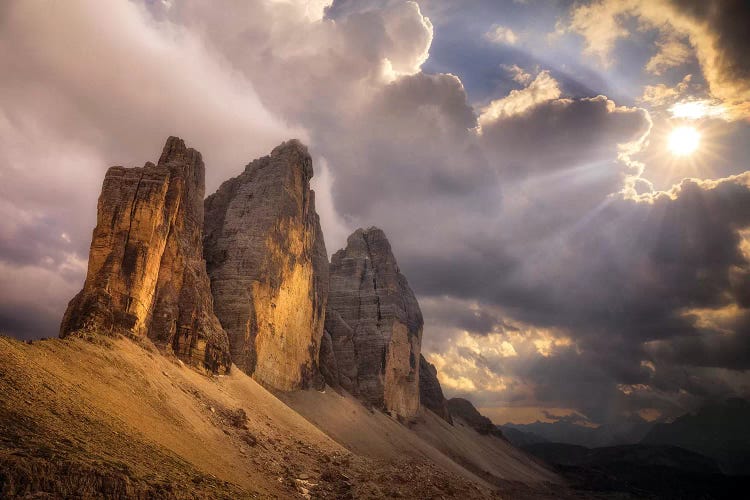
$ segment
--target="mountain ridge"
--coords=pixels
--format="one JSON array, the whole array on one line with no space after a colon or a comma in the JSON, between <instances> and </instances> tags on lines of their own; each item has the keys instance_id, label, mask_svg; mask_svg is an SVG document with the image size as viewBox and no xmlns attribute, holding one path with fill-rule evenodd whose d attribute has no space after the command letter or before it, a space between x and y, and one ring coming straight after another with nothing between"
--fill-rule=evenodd
<instances>
[{"instance_id":1,"label":"mountain ridge","mask_svg":"<svg viewBox=\"0 0 750 500\"><path fill-rule=\"evenodd\" d=\"M286 497L325 498L436 497L488 498L500 492L533 499L559 497L560 477L494 433L476 427L477 413L451 415L434 368L420 355L423 321L418 302L399 269L385 234L377 228L355 230L347 247L334 254L331 275L310 181L314 171L308 149L295 139L281 144L203 201L205 168L200 154L176 137L168 138L159 161L139 168L112 167L105 175L92 242L87 279L82 291L73 299L61 325L61 338L25 343L0 337L0 389L9 396L0 400L0 494L11 498L32 495L125 498L225 498ZM351 332L358 336L352 385L342 378L347 351L338 348ZM358 304L355 315L343 307L352 296Z\"/></svg>"}]
</instances>

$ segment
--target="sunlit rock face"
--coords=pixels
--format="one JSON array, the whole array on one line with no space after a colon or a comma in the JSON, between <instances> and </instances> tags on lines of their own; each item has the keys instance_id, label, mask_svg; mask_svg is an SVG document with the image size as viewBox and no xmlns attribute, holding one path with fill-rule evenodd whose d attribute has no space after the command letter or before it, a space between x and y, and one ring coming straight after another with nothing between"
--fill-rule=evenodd
<instances>
[{"instance_id":1,"label":"sunlit rock face","mask_svg":"<svg viewBox=\"0 0 750 500\"><path fill-rule=\"evenodd\" d=\"M430 363L420 354L419 383L420 403L425 407L432 411L448 422L452 424L452 419L447 406L447 402L444 396L441 386L437 377L437 371L435 366Z\"/></svg>"},{"instance_id":2,"label":"sunlit rock face","mask_svg":"<svg viewBox=\"0 0 750 500\"><path fill-rule=\"evenodd\" d=\"M346 248L338 251L331 259L329 296L326 320L326 330L330 335L337 368L337 380L332 381L367 403L407 418L415 415L419 406L419 363L423 318L416 299L405 278L400 272L389 243L383 231L375 227L365 230L359 229L349 236Z\"/></svg>"},{"instance_id":3,"label":"sunlit rock face","mask_svg":"<svg viewBox=\"0 0 750 500\"><path fill-rule=\"evenodd\" d=\"M313 173L312 161L306 147L293 139L275 148L270 155L253 161L240 175L223 183L217 192L205 199L205 227L204 250L217 315L229 335L232 360L241 369L266 385L279 390L291 390L309 387L319 376L318 359L326 306L328 275L328 260L314 200L314 193L308 185Z\"/></svg>"},{"instance_id":4,"label":"sunlit rock face","mask_svg":"<svg viewBox=\"0 0 750 500\"><path fill-rule=\"evenodd\" d=\"M195 366L203 366L212 371L227 371L230 365L228 337L213 312L213 303L201 247L203 224L204 166L200 153L186 147L181 138L169 137L157 166L150 162L141 168L111 167L106 174L98 202L97 223L93 233L86 280L83 289L69 304L61 325L61 338L79 332L106 333L122 333L151 338L160 348L173 351L180 359Z\"/></svg>"}]
</instances>

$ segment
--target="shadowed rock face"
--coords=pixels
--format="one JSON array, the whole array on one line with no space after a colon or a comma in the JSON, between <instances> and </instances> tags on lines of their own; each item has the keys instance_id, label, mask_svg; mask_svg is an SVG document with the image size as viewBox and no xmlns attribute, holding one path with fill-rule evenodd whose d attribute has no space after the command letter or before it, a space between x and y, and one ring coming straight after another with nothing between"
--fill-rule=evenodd
<instances>
[{"instance_id":1,"label":"shadowed rock face","mask_svg":"<svg viewBox=\"0 0 750 500\"><path fill-rule=\"evenodd\" d=\"M333 343L330 333L326 330L324 330L321 342L319 360L319 366L321 374L328 385L329 385L335 389L339 389L340 385L338 381L338 366L334 351L333 350Z\"/></svg>"},{"instance_id":2,"label":"shadowed rock face","mask_svg":"<svg viewBox=\"0 0 750 500\"><path fill-rule=\"evenodd\" d=\"M346 248L337 252L331 260L329 297L326 320L326 331L330 334L336 365L336 377L328 376L329 385L339 385L368 404L385 409L403 417L415 416L419 406L419 363L423 318L416 299L405 278L400 272L388 241L382 230L374 227L366 230L359 229L349 236Z\"/></svg>"},{"instance_id":3,"label":"shadowed rock face","mask_svg":"<svg viewBox=\"0 0 750 500\"><path fill-rule=\"evenodd\" d=\"M452 424L452 419L448 410L447 403L438 379L436 367L430 363L420 353L420 366L419 383L420 403L424 406L432 411L448 422Z\"/></svg>"},{"instance_id":4,"label":"shadowed rock face","mask_svg":"<svg viewBox=\"0 0 750 500\"><path fill-rule=\"evenodd\" d=\"M141 168L111 167L106 174L98 204L97 223L93 233L86 280L83 289L69 304L61 325L60 337L84 331L104 334L122 333L151 338L160 348L171 350L181 359L195 366L204 366L212 371L228 371L230 364L228 338L214 314L210 286L203 259L201 242L203 222L204 166L200 153L186 147L181 138L169 137L157 166L150 162Z\"/></svg>"},{"instance_id":5,"label":"shadowed rock face","mask_svg":"<svg viewBox=\"0 0 750 500\"><path fill-rule=\"evenodd\" d=\"M462 398L452 398L447 401L447 406L451 415L461 419L481 434L490 434L505 440L501 430L494 425L491 420L479 412L470 401Z\"/></svg>"},{"instance_id":6,"label":"shadowed rock face","mask_svg":"<svg viewBox=\"0 0 750 500\"><path fill-rule=\"evenodd\" d=\"M312 161L306 147L293 139L275 148L270 155L251 162L240 175L223 183L217 192L205 199L205 227L204 250L217 315L229 335L232 359L238 367L266 385L283 391L309 387L319 377L318 358L326 305L328 276L327 254L309 181L313 174Z\"/></svg>"}]
</instances>

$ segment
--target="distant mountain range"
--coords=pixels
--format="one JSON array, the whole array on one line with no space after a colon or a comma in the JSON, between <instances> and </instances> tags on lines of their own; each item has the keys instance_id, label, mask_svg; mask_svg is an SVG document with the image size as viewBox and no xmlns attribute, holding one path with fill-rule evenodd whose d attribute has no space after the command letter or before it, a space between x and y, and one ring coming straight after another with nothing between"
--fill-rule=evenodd
<instances>
[{"instance_id":1,"label":"distant mountain range","mask_svg":"<svg viewBox=\"0 0 750 500\"><path fill-rule=\"evenodd\" d=\"M513 444L551 465L576 489L601 493L606 498L725 498L730 499L746 497L750 479L750 402L740 399L730 399L723 402L706 405L695 412L681 416L671 423L649 424L645 422L635 422L619 426L586 427L567 421L500 426L505 437ZM602 447L599 443L611 443Z\"/></svg>"},{"instance_id":2,"label":"distant mountain range","mask_svg":"<svg viewBox=\"0 0 750 500\"><path fill-rule=\"evenodd\" d=\"M724 473L736 475L750 475L750 402L736 397L722 402L705 405L693 413L686 414L669 423L653 423L637 421L616 425L603 425L597 428L583 426L569 421L547 422L536 422L529 424L508 424L499 426L507 439L513 444L522 448L541 443L561 443L588 448L596 448L635 444L676 446L714 459ZM570 453L574 448L566 448Z\"/></svg>"},{"instance_id":3,"label":"distant mountain range","mask_svg":"<svg viewBox=\"0 0 750 500\"><path fill-rule=\"evenodd\" d=\"M725 473L750 475L750 402L742 399L730 399L724 402L705 406L694 413L685 415L670 423L656 424L643 438L642 443L656 445L668 444L697 452L714 459Z\"/></svg>"},{"instance_id":4,"label":"distant mountain range","mask_svg":"<svg viewBox=\"0 0 750 500\"><path fill-rule=\"evenodd\" d=\"M653 424L642 420L637 420L614 425L604 425L597 427L589 427L566 421L548 422L536 422L529 424L506 424L499 427L510 442L517 446L523 446L534 443L547 442L552 442L573 444L590 448L617 445L638 443L650 430Z\"/></svg>"},{"instance_id":5,"label":"distant mountain range","mask_svg":"<svg viewBox=\"0 0 750 500\"><path fill-rule=\"evenodd\" d=\"M576 445L560 443L537 443L521 447L551 465L566 478L571 487L586 493L594 493L596 498L629 499L633 498L686 499L733 499L745 497L750 483L750 478L746 476L728 476L723 474L714 460L697 453L673 446L640 444L604 447L592 449Z\"/></svg>"},{"instance_id":6,"label":"distant mountain range","mask_svg":"<svg viewBox=\"0 0 750 500\"><path fill-rule=\"evenodd\" d=\"M535 443L522 448L550 464L569 466L604 467L614 464L636 464L642 466L649 466L668 467L689 472L712 474L720 474L721 470L713 460L700 454L674 446L637 444L596 448L588 448L580 446L561 443Z\"/></svg>"}]
</instances>

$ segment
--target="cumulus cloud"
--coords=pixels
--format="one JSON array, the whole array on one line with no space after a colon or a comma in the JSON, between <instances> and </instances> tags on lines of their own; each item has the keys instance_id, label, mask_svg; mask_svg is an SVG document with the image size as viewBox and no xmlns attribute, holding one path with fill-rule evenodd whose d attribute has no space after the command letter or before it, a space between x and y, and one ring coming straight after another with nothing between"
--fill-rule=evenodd
<instances>
[{"instance_id":1,"label":"cumulus cloud","mask_svg":"<svg viewBox=\"0 0 750 500\"><path fill-rule=\"evenodd\" d=\"M513 81L523 85L527 85L532 82L533 78L531 74L527 72L516 64L511 65L501 65L501 67L509 73L512 77Z\"/></svg>"},{"instance_id":2,"label":"cumulus cloud","mask_svg":"<svg viewBox=\"0 0 750 500\"><path fill-rule=\"evenodd\" d=\"M558 81L552 77L548 71L541 71L527 86L519 90L512 90L509 95L491 102L482 112L479 118L480 125L493 123L504 117L520 114L540 103L546 102L560 97L561 93ZM514 68L514 79L529 80L525 75Z\"/></svg>"},{"instance_id":3,"label":"cumulus cloud","mask_svg":"<svg viewBox=\"0 0 750 500\"><path fill-rule=\"evenodd\" d=\"M515 45L519 41L519 36L511 29L507 27L499 25L493 25L492 28L483 36L489 41L495 43L502 43L511 45Z\"/></svg>"},{"instance_id":4,"label":"cumulus cloud","mask_svg":"<svg viewBox=\"0 0 750 500\"><path fill-rule=\"evenodd\" d=\"M584 36L588 53L599 57L604 66L612 62L610 55L616 42L631 35L623 20L629 17L638 19L642 28L656 30L662 34L656 52L647 64L646 69L657 73L668 67L679 65L688 60L689 56L684 40L688 40L700 64L712 95L733 106L738 117L747 117L747 104L750 100L750 68L746 55L746 32L743 20L748 18L748 4L742 0L725 0L718 5L714 2L683 0L601 0L579 5L572 10L570 18L570 29Z\"/></svg>"},{"instance_id":5,"label":"cumulus cloud","mask_svg":"<svg viewBox=\"0 0 750 500\"><path fill-rule=\"evenodd\" d=\"M649 60L645 66L645 70L654 74L659 75L663 73L666 69L683 65L689 60L692 54L690 47L683 38L674 32L668 32L661 37L657 44L657 52Z\"/></svg>"},{"instance_id":6,"label":"cumulus cloud","mask_svg":"<svg viewBox=\"0 0 750 500\"><path fill-rule=\"evenodd\" d=\"M511 111L502 111L495 120L485 115L479 120L482 124L482 142L494 159L494 164L504 172L515 175L526 175L540 171L549 173L554 169L564 169L573 166L584 166L589 163L612 160L617 157L618 145L639 141L649 130L649 121L647 111L641 109L618 106L602 95L593 98L573 99L548 99L525 108L516 107Z\"/></svg>"},{"instance_id":7,"label":"cumulus cloud","mask_svg":"<svg viewBox=\"0 0 750 500\"><path fill-rule=\"evenodd\" d=\"M684 95L690 88L692 78L692 74L687 74L676 86L671 86L661 83L650 85L645 85L643 89L643 93L638 99L639 102L655 106L662 106L674 103Z\"/></svg>"}]
</instances>

